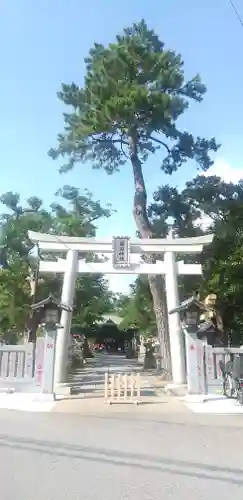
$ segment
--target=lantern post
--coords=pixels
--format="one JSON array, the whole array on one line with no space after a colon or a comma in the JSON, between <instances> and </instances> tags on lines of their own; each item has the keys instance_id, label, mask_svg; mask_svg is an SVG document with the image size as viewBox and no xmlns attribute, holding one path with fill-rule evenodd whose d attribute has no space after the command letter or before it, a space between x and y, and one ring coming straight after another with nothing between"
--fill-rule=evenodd
<instances>
[{"instance_id":1,"label":"lantern post","mask_svg":"<svg viewBox=\"0 0 243 500\"><path fill-rule=\"evenodd\" d=\"M188 299L184 301L177 307L169 311L169 314L179 313L182 330L185 336L186 364L187 384L188 394L205 394L207 391L205 364L205 352L203 340L199 340L198 333L200 325L200 317L202 312L208 311L212 310L203 303L198 300L195 295Z\"/></svg>"},{"instance_id":2,"label":"lantern post","mask_svg":"<svg viewBox=\"0 0 243 500\"><path fill-rule=\"evenodd\" d=\"M44 343L44 366L41 384L41 389L42 393L54 395L55 391L55 380L54 376L55 370L55 365L58 360L56 357L56 349L57 329L61 329L60 318L62 311L72 312L72 308L71 307L61 303L50 294L47 298L39 302L32 304L31 308L34 314L38 314L38 321L43 327L45 332Z\"/></svg>"}]
</instances>

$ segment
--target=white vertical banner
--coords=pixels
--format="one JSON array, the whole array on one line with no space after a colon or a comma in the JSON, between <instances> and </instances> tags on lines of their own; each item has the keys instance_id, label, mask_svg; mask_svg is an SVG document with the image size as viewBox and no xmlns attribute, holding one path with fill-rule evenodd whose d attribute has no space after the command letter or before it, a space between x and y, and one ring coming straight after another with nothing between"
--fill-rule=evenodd
<instances>
[{"instance_id":1,"label":"white vertical banner","mask_svg":"<svg viewBox=\"0 0 243 500\"><path fill-rule=\"evenodd\" d=\"M205 348L205 358L206 372L206 376L207 384L209 387L215 384L214 373L214 366L213 353L213 349L211 345L206 345Z\"/></svg>"},{"instance_id":2,"label":"white vertical banner","mask_svg":"<svg viewBox=\"0 0 243 500\"><path fill-rule=\"evenodd\" d=\"M201 394L205 394L206 392L205 370L204 353L204 345L201 340L197 339L196 334L190 334L185 331L186 345L186 350L187 372L187 378L188 394L194 395Z\"/></svg>"},{"instance_id":3,"label":"white vertical banner","mask_svg":"<svg viewBox=\"0 0 243 500\"><path fill-rule=\"evenodd\" d=\"M198 339L196 341L197 365L197 369L198 385L198 394L205 394L206 392L205 368L204 355L204 351L205 347L202 341Z\"/></svg>"},{"instance_id":4,"label":"white vertical banner","mask_svg":"<svg viewBox=\"0 0 243 500\"><path fill-rule=\"evenodd\" d=\"M44 369L44 337L37 337L36 344L36 348L35 367L35 377L37 382L37 386L41 386Z\"/></svg>"},{"instance_id":5,"label":"white vertical banner","mask_svg":"<svg viewBox=\"0 0 243 500\"><path fill-rule=\"evenodd\" d=\"M225 366L226 360L226 356L223 354L218 354L220 355L216 355L216 375L217 379L221 380L223 379L222 372L220 365L220 361L222 361Z\"/></svg>"},{"instance_id":6,"label":"white vertical banner","mask_svg":"<svg viewBox=\"0 0 243 500\"><path fill-rule=\"evenodd\" d=\"M197 341L196 336L191 335L185 331L186 345L186 358L187 378L188 394L198 394L199 388L198 377L198 373L197 350Z\"/></svg>"},{"instance_id":7,"label":"white vertical banner","mask_svg":"<svg viewBox=\"0 0 243 500\"><path fill-rule=\"evenodd\" d=\"M44 367L42 375L41 386L41 392L48 394L54 394L54 367L55 361L56 339L56 329L52 330L47 328L45 333L44 346Z\"/></svg>"}]
</instances>

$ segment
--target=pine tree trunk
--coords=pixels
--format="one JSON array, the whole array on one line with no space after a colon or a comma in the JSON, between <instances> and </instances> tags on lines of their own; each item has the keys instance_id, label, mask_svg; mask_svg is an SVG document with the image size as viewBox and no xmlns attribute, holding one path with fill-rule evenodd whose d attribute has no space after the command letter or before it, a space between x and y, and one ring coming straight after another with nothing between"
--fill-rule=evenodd
<instances>
[{"instance_id":1,"label":"pine tree trunk","mask_svg":"<svg viewBox=\"0 0 243 500\"><path fill-rule=\"evenodd\" d=\"M169 341L168 321L166 299L164 280L162 276L154 275L149 275L148 280L153 301L153 304L161 350L161 364L162 370L171 376L170 339ZM136 139L130 137L130 159L132 164L133 170L135 189L134 197L133 214L137 228L142 238L152 238L153 234L147 213L147 196L142 169L142 165L137 153ZM153 256L149 255L146 258L146 262L153 262Z\"/></svg>"}]
</instances>

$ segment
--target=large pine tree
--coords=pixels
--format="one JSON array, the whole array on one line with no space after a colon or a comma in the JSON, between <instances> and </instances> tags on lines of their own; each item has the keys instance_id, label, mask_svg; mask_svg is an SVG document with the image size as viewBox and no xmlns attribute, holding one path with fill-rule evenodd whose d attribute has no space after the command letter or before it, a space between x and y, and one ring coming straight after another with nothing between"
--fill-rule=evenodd
<instances>
[{"instance_id":1,"label":"large pine tree","mask_svg":"<svg viewBox=\"0 0 243 500\"><path fill-rule=\"evenodd\" d=\"M64 133L58 136L58 147L50 151L51 158L67 157L67 163L61 167L62 172L72 168L76 163L91 161L93 168L103 168L109 174L118 171L122 165L131 163L134 186L134 200L133 213L138 231L143 238L153 238L153 232L149 222L147 211L147 196L142 167L147 158L157 150L161 150L161 159L160 166L165 173L171 174L189 160L194 159L204 171L212 164L209 153L218 149L214 138L208 140L198 137L194 139L192 134L179 129L178 120L193 101L200 102L206 90L198 75L188 81L185 79L182 57L173 51L165 49L164 44L152 30L148 29L144 20L127 29L106 47L99 44L95 44L86 60L86 74L83 87L76 84L63 84L58 96L61 101L72 109L64 114L65 126ZM169 358L169 343L165 294L162 279L156 276L149 276L149 283L152 295L155 314L164 359Z\"/></svg>"}]
</instances>

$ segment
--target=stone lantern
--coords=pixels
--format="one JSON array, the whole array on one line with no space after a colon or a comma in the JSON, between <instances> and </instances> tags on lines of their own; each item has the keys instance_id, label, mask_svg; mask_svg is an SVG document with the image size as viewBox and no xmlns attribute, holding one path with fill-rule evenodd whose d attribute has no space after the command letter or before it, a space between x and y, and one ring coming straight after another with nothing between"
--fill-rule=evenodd
<instances>
[{"instance_id":1,"label":"stone lantern","mask_svg":"<svg viewBox=\"0 0 243 500\"><path fill-rule=\"evenodd\" d=\"M63 304L50 294L47 298L31 305L31 308L34 313L38 312L39 318L39 323L43 324L49 330L57 327L61 328L60 327L59 323L62 310L65 310L71 312L72 308L64 304Z\"/></svg>"},{"instance_id":2,"label":"stone lantern","mask_svg":"<svg viewBox=\"0 0 243 500\"><path fill-rule=\"evenodd\" d=\"M72 307L63 304L50 294L46 299L31 305L31 309L36 317L37 322L43 326L45 331L44 346L44 367L42 381L42 392L50 394L54 394L54 377L55 359L56 343L57 329L61 328L59 323L62 310L72 312Z\"/></svg>"},{"instance_id":3,"label":"stone lantern","mask_svg":"<svg viewBox=\"0 0 243 500\"><path fill-rule=\"evenodd\" d=\"M199 301L194 295L181 303L178 307L173 309L169 311L169 314L174 314L172 313L178 312L180 316L181 325L183 330L188 332L188 333L196 336L197 332L200 327L200 320L201 314L207 311L208 312L212 311L212 309L204 304L204 303Z\"/></svg>"},{"instance_id":4,"label":"stone lantern","mask_svg":"<svg viewBox=\"0 0 243 500\"><path fill-rule=\"evenodd\" d=\"M185 359L186 363L187 381L188 394L204 394L206 390L205 363L205 351L208 339L206 330L200 326L200 317L202 313L209 312L213 310L207 306L202 302L200 302L194 295L188 299L184 301L177 307L169 311L169 314L179 313L182 329L185 335L185 350L186 354ZM214 328L213 327L210 323L210 328Z\"/></svg>"}]
</instances>

